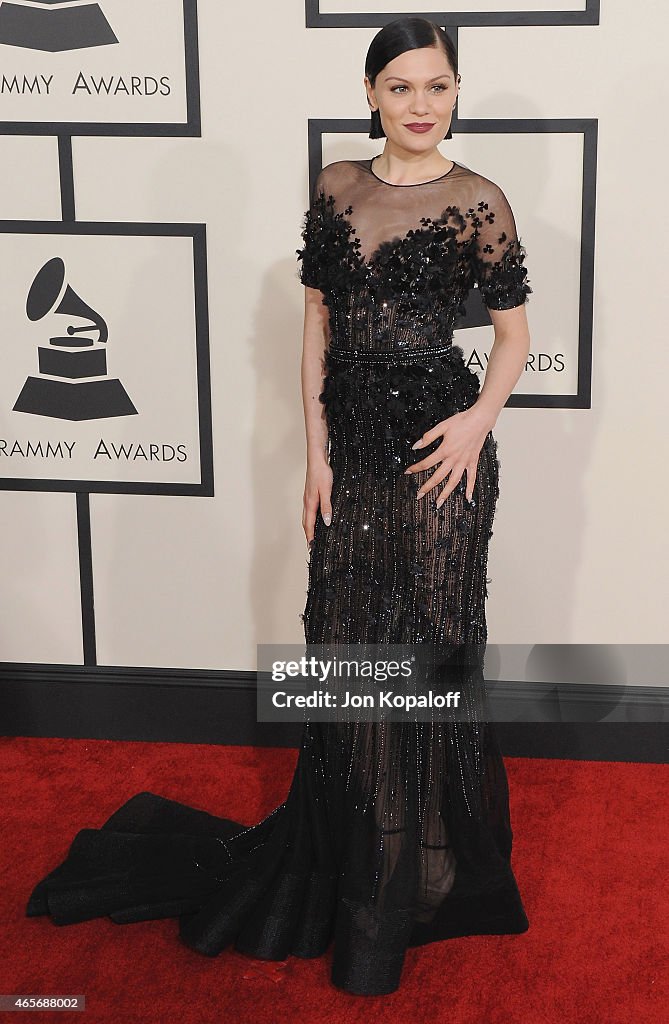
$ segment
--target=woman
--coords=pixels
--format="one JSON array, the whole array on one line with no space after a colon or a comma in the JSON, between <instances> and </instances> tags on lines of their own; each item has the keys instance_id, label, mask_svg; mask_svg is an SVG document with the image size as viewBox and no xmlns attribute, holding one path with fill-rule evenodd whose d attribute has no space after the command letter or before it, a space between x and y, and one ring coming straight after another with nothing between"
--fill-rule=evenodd
<instances>
[{"instance_id":1,"label":"woman","mask_svg":"<svg viewBox=\"0 0 669 1024\"><path fill-rule=\"evenodd\" d=\"M459 82L455 52L445 32L427 20L408 17L381 29L368 51L365 82L374 138L387 136L378 158L331 163L320 173L304 223L300 275L306 287L303 381L308 454L303 523L310 548L308 593L303 618L308 646L398 644L438 652L431 681L463 695L464 714L454 719L306 722L295 774L285 802L251 828L145 791L129 800L100 828L79 831L64 862L36 886L28 903L28 916L48 913L60 925L107 914L118 923L178 915L180 939L191 948L213 957L229 945L252 956L275 960L321 956L332 945L333 984L353 994L386 995L399 986L407 948L459 935L522 933L529 926L510 864L511 838L506 775L493 730L479 713L486 697L480 653L486 641L485 611L487 550L498 493L498 464L492 428L522 370L530 346L524 304L530 290L513 215L501 189L488 179L440 155L437 146L450 125ZM475 281L490 311L496 332L483 390L452 342L454 324Z\"/></svg>"},{"instance_id":2,"label":"woman","mask_svg":"<svg viewBox=\"0 0 669 1024\"><path fill-rule=\"evenodd\" d=\"M448 132L459 88L456 55L447 34L427 20L409 17L387 25L373 40L367 58L365 84L372 115L371 137L387 136L383 152L371 160L341 160L326 166L318 177L305 223L300 276L306 286L303 383L308 456L303 523L311 553L308 597L304 617L307 643L315 645L385 644L430 645L441 654L435 678L443 690L461 692L469 710L457 719L406 723L351 722L347 727L307 725L317 775L324 778L331 828L340 872L333 981L350 991L380 994L397 987L406 947L458 935L523 932L529 926L510 865L511 835L506 774L493 729L479 714L486 701L481 659L487 637L485 614L487 552L498 494L498 462L492 429L525 364L530 346L525 304L531 290L512 212L502 190L488 179L441 155L436 147ZM454 326L475 281L490 312L496 333L483 389L452 342Z\"/></svg>"}]
</instances>

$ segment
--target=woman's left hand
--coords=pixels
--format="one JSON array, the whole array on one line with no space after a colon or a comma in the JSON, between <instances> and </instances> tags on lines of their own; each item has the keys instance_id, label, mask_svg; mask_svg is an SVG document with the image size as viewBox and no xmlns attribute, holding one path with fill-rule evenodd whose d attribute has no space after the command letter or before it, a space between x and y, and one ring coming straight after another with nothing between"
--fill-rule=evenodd
<instances>
[{"instance_id":1,"label":"woman's left hand","mask_svg":"<svg viewBox=\"0 0 669 1024\"><path fill-rule=\"evenodd\" d=\"M491 428L489 420L473 407L445 419L428 431L414 444L414 448L425 447L441 436L443 440L437 449L421 461L410 466L405 470L406 474L427 469L442 464L420 488L415 497L420 498L435 487L450 474L448 482L441 491L436 503L437 507L441 506L456 487L466 470L467 476L466 498L471 502L475 482L479 456L484 441Z\"/></svg>"}]
</instances>

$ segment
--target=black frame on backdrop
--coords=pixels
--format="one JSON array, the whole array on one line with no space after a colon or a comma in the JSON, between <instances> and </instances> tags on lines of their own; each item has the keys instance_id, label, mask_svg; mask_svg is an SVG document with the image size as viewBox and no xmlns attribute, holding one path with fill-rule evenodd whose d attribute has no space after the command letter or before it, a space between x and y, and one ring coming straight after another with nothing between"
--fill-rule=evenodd
<instances>
[{"instance_id":1,"label":"black frame on backdrop","mask_svg":"<svg viewBox=\"0 0 669 1024\"><path fill-rule=\"evenodd\" d=\"M198 441L200 482L166 482L118 480L25 478L11 477L0 477L0 490L51 491L85 493L115 493L214 496L212 423L208 317L206 242L206 228L204 224L58 221L16 221L0 220L0 234L26 234L130 237L135 236L178 237L191 238L193 249L193 276L195 311L196 385L198 408Z\"/></svg>"},{"instance_id":2,"label":"black frame on backdrop","mask_svg":"<svg viewBox=\"0 0 669 1024\"><path fill-rule=\"evenodd\" d=\"M467 11L467 0L462 0L461 6L454 10L455 3L448 9L404 12L408 16L425 17L443 26L464 27L519 26L565 25L571 26L598 25L600 20L600 0L586 0L583 9L563 10L540 9L525 11ZM305 0L306 25L313 28L380 27L401 16L400 12L359 12L321 13L321 0Z\"/></svg>"},{"instance_id":3,"label":"black frame on backdrop","mask_svg":"<svg viewBox=\"0 0 669 1024\"><path fill-rule=\"evenodd\" d=\"M201 121L197 0L182 0L185 62L186 121L171 123L60 122L12 121L0 120L0 135L57 136L65 138L77 136L148 137L201 137Z\"/></svg>"},{"instance_id":4,"label":"black frame on backdrop","mask_svg":"<svg viewBox=\"0 0 669 1024\"><path fill-rule=\"evenodd\" d=\"M453 136L467 134L561 133L578 133L583 135L583 146L578 331L577 374L577 387L575 393L512 393L505 406L520 408L591 408L592 354L594 294L594 264L597 146L598 125L595 119L507 119L457 119L457 106L451 125ZM369 134L369 121L360 119L311 119L308 124L310 196L322 164L322 137L328 134ZM466 317L457 327L477 326L492 322L483 303L475 288L468 299L467 308L471 321Z\"/></svg>"}]
</instances>

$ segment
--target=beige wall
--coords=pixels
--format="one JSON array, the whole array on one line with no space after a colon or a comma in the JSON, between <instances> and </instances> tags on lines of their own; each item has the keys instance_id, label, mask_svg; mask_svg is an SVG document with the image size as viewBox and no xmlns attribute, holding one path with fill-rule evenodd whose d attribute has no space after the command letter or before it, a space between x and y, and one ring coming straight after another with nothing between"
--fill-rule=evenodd
<instances>
[{"instance_id":1,"label":"beige wall","mask_svg":"<svg viewBox=\"0 0 669 1024\"><path fill-rule=\"evenodd\" d=\"M92 494L91 507L98 664L253 670L258 642L300 642L306 586L306 547L301 525L304 445L299 376L303 298L294 256L307 195L307 117L365 117L362 62L375 29L305 29L303 0L233 4L199 0L202 133L201 139L75 138L72 145L79 220L203 222L207 224L215 498ZM668 18L665 6L647 1L632 10L621 0L608 0L599 26L462 29L460 33L461 117L596 118L599 122L592 409L505 409L496 427L501 465L501 498L490 552L489 639L502 643L657 643L664 639L667 550L667 431L664 417L667 383L664 268L666 74L662 65ZM539 135L499 136L497 149L475 138L455 136L442 151L495 179L509 194L527 244L533 293L528 308L534 350L574 346L575 317L580 141ZM0 661L82 663L74 494L1 491ZM0 218L60 219L55 139L0 137ZM327 139L325 160L380 153L382 144L362 137ZM354 4L323 5L323 10L354 10ZM424 4L403 4L402 11L427 10ZM358 10L384 9L382 4L359 3Z\"/></svg>"}]
</instances>

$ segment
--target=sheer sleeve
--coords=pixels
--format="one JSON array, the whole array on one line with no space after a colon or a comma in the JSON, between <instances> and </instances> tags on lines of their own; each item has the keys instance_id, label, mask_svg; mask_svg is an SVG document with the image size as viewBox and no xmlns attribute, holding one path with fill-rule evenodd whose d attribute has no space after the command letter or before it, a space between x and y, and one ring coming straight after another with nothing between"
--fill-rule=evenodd
<instances>
[{"instance_id":1,"label":"sheer sleeve","mask_svg":"<svg viewBox=\"0 0 669 1024\"><path fill-rule=\"evenodd\" d=\"M472 270L486 306L490 309L510 309L525 303L529 294L533 291L527 278L528 271L525 262L527 254L524 246L518 236L514 216L508 201L501 188L495 185L489 191L488 198L480 201L475 212L475 228L472 251Z\"/></svg>"},{"instance_id":2,"label":"sheer sleeve","mask_svg":"<svg viewBox=\"0 0 669 1024\"><path fill-rule=\"evenodd\" d=\"M304 244L303 248L296 250L297 258L299 263L298 272L299 279L303 285L314 288L319 288L321 283L321 269L326 254L324 250L326 245L325 232L326 197L325 168L317 176L312 193L310 206L303 216L301 235Z\"/></svg>"}]
</instances>

